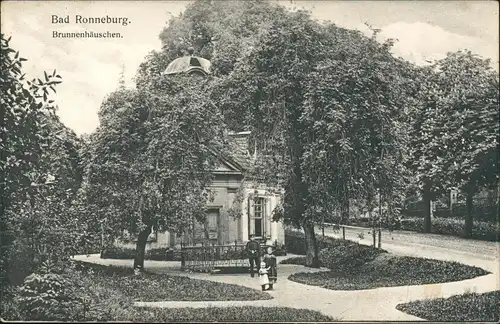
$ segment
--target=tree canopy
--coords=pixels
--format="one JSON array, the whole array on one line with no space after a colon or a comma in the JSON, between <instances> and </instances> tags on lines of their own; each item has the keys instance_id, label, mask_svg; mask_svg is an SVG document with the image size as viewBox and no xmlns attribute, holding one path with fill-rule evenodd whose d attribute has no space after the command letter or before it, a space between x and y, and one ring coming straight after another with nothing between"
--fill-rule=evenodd
<instances>
[{"instance_id":1,"label":"tree canopy","mask_svg":"<svg viewBox=\"0 0 500 324\"><path fill-rule=\"evenodd\" d=\"M160 90L148 89L122 89L110 94L103 103L99 112L100 126L91 137L85 173L86 178L81 195L91 207L94 223L99 224L104 219L110 236L114 238L119 237L126 231L130 234L146 239L152 230L164 231L169 230L180 233L191 225L194 219L202 220L204 216L204 209L210 194L208 187L212 179L211 172L222 149L221 145L223 133L222 118L216 108L204 97L205 79L186 76L164 76L164 88ZM143 260L137 260L138 264L142 266Z\"/></svg>"},{"instance_id":2,"label":"tree canopy","mask_svg":"<svg viewBox=\"0 0 500 324\"><path fill-rule=\"evenodd\" d=\"M1 262L2 279L11 283L23 278L43 262L50 260L54 261L67 259L70 255L78 251L85 238L79 230L78 221L72 216L71 203L80 184L81 178L81 167L79 156L80 141L74 133L63 125L55 113L55 103L50 98L50 93L55 91L55 87L62 80L55 70L51 73L45 72L43 77L27 81L22 71L22 63L27 60L21 57L10 45L10 39L2 35L2 48L0 81L2 114L1 125L1 145L2 159L0 163L2 175L1 224Z\"/></svg>"}]
</instances>

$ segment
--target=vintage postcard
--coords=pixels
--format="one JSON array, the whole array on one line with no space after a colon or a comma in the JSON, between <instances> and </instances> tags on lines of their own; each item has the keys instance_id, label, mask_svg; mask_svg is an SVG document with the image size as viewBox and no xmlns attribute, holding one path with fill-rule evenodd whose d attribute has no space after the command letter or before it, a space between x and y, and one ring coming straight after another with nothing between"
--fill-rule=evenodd
<instances>
[{"instance_id":1,"label":"vintage postcard","mask_svg":"<svg viewBox=\"0 0 500 324\"><path fill-rule=\"evenodd\" d=\"M500 249L498 152L499 132L499 7L496 1L357 1L234 0L154 1L40 1L1 1L1 212L0 227L1 317L2 321L122 322L344 322L367 321L498 322L500 318Z\"/></svg>"}]
</instances>

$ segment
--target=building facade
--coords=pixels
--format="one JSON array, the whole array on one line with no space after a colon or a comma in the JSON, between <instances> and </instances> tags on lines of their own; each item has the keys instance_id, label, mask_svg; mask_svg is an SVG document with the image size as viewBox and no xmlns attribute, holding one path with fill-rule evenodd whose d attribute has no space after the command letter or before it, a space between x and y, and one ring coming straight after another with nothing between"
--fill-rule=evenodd
<instances>
[{"instance_id":1,"label":"building facade","mask_svg":"<svg viewBox=\"0 0 500 324\"><path fill-rule=\"evenodd\" d=\"M277 222L272 220L273 209L281 202L281 191L245 180L244 173L251 165L257 153L249 145L250 132L229 133L229 155L220 158L217 168L213 170L214 178L210 188L214 195L214 200L208 203L205 223L194 222L191 229L183 233L174 233L166 232L152 233L149 238L146 249L179 247L183 245L200 245L204 244L225 245L247 242L251 234L266 244L284 244L284 227L282 222ZM164 72L165 77L174 77L179 74L205 76L210 75L210 62L206 59L190 55L178 58L171 62ZM135 241L117 243L117 245L128 248L135 248Z\"/></svg>"}]
</instances>

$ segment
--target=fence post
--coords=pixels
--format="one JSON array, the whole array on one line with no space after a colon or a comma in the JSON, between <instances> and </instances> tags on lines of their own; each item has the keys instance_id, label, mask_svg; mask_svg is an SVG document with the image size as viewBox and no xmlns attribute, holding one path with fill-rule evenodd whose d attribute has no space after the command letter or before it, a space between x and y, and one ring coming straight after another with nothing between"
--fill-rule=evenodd
<instances>
[{"instance_id":1,"label":"fence post","mask_svg":"<svg viewBox=\"0 0 500 324\"><path fill-rule=\"evenodd\" d=\"M101 224L101 258L103 258L104 254L104 247L105 243L104 232L104 221L102 221Z\"/></svg>"},{"instance_id":2,"label":"fence post","mask_svg":"<svg viewBox=\"0 0 500 324\"><path fill-rule=\"evenodd\" d=\"M324 239L325 236L325 234L324 229L325 231L325 226L324 213L322 216L322 235Z\"/></svg>"},{"instance_id":3,"label":"fence post","mask_svg":"<svg viewBox=\"0 0 500 324\"><path fill-rule=\"evenodd\" d=\"M347 239L345 237L345 228L346 227L342 226L342 230L343 240Z\"/></svg>"},{"instance_id":4,"label":"fence post","mask_svg":"<svg viewBox=\"0 0 500 324\"><path fill-rule=\"evenodd\" d=\"M181 244L181 269L184 270L185 268L185 257L184 253L185 251L184 246L182 241Z\"/></svg>"}]
</instances>

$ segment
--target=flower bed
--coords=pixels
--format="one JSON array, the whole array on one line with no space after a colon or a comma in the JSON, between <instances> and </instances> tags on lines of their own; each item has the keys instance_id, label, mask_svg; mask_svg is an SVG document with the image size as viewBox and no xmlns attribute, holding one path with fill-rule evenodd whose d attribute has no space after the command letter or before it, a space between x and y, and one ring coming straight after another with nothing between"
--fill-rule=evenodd
<instances>
[{"instance_id":1,"label":"flower bed","mask_svg":"<svg viewBox=\"0 0 500 324\"><path fill-rule=\"evenodd\" d=\"M443 322L447 321L454 322L498 322L500 319L500 290L481 294L471 293L445 298L417 301L397 305L397 309L404 312L430 321Z\"/></svg>"}]
</instances>

